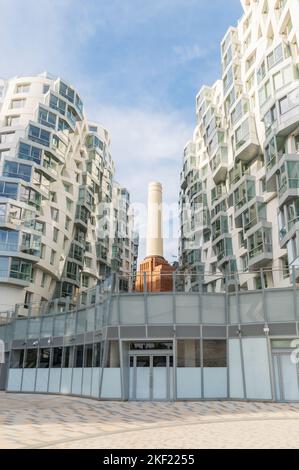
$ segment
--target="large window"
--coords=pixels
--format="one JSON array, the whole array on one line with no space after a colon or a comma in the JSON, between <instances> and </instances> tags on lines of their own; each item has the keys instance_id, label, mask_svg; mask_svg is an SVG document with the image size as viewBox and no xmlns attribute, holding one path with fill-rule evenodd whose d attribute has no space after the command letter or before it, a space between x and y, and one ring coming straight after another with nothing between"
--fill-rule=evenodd
<instances>
[{"instance_id":1,"label":"large window","mask_svg":"<svg viewBox=\"0 0 299 470\"><path fill-rule=\"evenodd\" d=\"M9 258L7 257L0 256L0 278L4 278L8 277L9 263Z\"/></svg>"},{"instance_id":2,"label":"large window","mask_svg":"<svg viewBox=\"0 0 299 470\"><path fill-rule=\"evenodd\" d=\"M29 282L31 282L32 272L32 265L31 263L20 260L21 259L12 258L11 263L10 277L24 281Z\"/></svg>"},{"instance_id":3,"label":"large window","mask_svg":"<svg viewBox=\"0 0 299 470\"><path fill-rule=\"evenodd\" d=\"M199 339L195 339L191 340L177 340L177 367L200 367L200 343Z\"/></svg>"},{"instance_id":4,"label":"large window","mask_svg":"<svg viewBox=\"0 0 299 470\"><path fill-rule=\"evenodd\" d=\"M218 368L227 367L227 357L226 344L226 340L203 340L203 366L209 368L214 367L212 368L220 367Z\"/></svg>"},{"instance_id":5,"label":"large window","mask_svg":"<svg viewBox=\"0 0 299 470\"><path fill-rule=\"evenodd\" d=\"M12 183L0 181L0 197L5 198L17 199L18 189L18 184L16 183Z\"/></svg>"},{"instance_id":6,"label":"large window","mask_svg":"<svg viewBox=\"0 0 299 470\"><path fill-rule=\"evenodd\" d=\"M18 250L18 246L19 232L14 230L8 230L0 229L0 251L16 251Z\"/></svg>"},{"instance_id":7,"label":"large window","mask_svg":"<svg viewBox=\"0 0 299 470\"><path fill-rule=\"evenodd\" d=\"M56 125L56 115L52 112L42 107L40 107L38 113L38 122L43 125L51 128L55 129Z\"/></svg>"},{"instance_id":8,"label":"large window","mask_svg":"<svg viewBox=\"0 0 299 470\"><path fill-rule=\"evenodd\" d=\"M60 99L56 96L51 93L50 96L50 100L49 104L50 108L51 108L58 111L62 114L65 115L66 107L66 103L62 100Z\"/></svg>"},{"instance_id":9,"label":"large window","mask_svg":"<svg viewBox=\"0 0 299 470\"><path fill-rule=\"evenodd\" d=\"M67 86L65 83L61 82L60 81L59 88L59 93L65 98L72 103L74 102L74 98L75 94L73 89Z\"/></svg>"},{"instance_id":10,"label":"large window","mask_svg":"<svg viewBox=\"0 0 299 470\"><path fill-rule=\"evenodd\" d=\"M38 127L31 124L29 126L28 134L28 138L33 141L45 146L49 147L50 145L50 132Z\"/></svg>"},{"instance_id":11,"label":"large window","mask_svg":"<svg viewBox=\"0 0 299 470\"><path fill-rule=\"evenodd\" d=\"M22 164L15 162L9 161L5 161L4 163L3 176L13 178L21 179L25 181L30 182L31 178L31 169L32 167L30 165Z\"/></svg>"},{"instance_id":12,"label":"large window","mask_svg":"<svg viewBox=\"0 0 299 470\"><path fill-rule=\"evenodd\" d=\"M18 154L18 158L26 160L33 161L38 164L42 163L41 162L42 151L41 149L22 142L20 142Z\"/></svg>"}]
</instances>

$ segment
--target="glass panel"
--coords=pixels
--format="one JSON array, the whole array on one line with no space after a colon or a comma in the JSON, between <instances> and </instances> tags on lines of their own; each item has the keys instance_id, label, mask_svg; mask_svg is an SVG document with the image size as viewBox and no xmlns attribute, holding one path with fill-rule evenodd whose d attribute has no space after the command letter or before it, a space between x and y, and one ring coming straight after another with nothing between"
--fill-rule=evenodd
<instances>
[{"instance_id":1,"label":"glass panel","mask_svg":"<svg viewBox=\"0 0 299 470\"><path fill-rule=\"evenodd\" d=\"M166 367L167 363L167 361L166 356L153 356L153 367Z\"/></svg>"},{"instance_id":2,"label":"glass panel","mask_svg":"<svg viewBox=\"0 0 299 470\"><path fill-rule=\"evenodd\" d=\"M49 368L50 358L50 349L46 348L48 349L42 349L40 350L39 363L39 368Z\"/></svg>"},{"instance_id":3,"label":"glass panel","mask_svg":"<svg viewBox=\"0 0 299 470\"><path fill-rule=\"evenodd\" d=\"M227 367L227 363L226 340L203 340L203 367Z\"/></svg>"},{"instance_id":4,"label":"glass panel","mask_svg":"<svg viewBox=\"0 0 299 470\"><path fill-rule=\"evenodd\" d=\"M171 342L135 342L130 344L130 350L165 350L163 349L172 350L173 348L173 343Z\"/></svg>"},{"instance_id":5,"label":"glass panel","mask_svg":"<svg viewBox=\"0 0 299 470\"><path fill-rule=\"evenodd\" d=\"M84 367L88 367L86 368L92 367L93 363L93 344L89 344L85 346L84 356Z\"/></svg>"},{"instance_id":6,"label":"glass panel","mask_svg":"<svg viewBox=\"0 0 299 470\"><path fill-rule=\"evenodd\" d=\"M10 367L13 368L23 368L24 352L23 348L22 350L13 350L11 356L11 362Z\"/></svg>"},{"instance_id":7,"label":"glass panel","mask_svg":"<svg viewBox=\"0 0 299 470\"><path fill-rule=\"evenodd\" d=\"M119 368L120 366L119 347L119 342L117 341L110 341L109 344L107 358L106 367L109 368Z\"/></svg>"},{"instance_id":8,"label":"glass panel","mask_svg":"<svg viewBox=\"0 0 299 470\"><path fill-rule=\"evenodd\" d=\"M58 347L53 349L53 360L52 367L55 368L60 368L62 364L62 355L63 349L62 347Z\"/></svg>"},{"instance_id":9,"label":"glass panel","mask_svg":"<svg viewBox=\"0 0 299 470\"><path fill-rule=\"evenodd\" d=\"M83 349L84 349L83 345L80 345L75 347L75 356L74 367L79 368L83 367Z\"/></svg>"},{"instance_id":10,"label":"glass panel","mask_svg":"<svg viewBox=\"0 0 299 470\"><path fill-rule=\"evenodd\" d=\"M28 349L27 351L26 349L25 362L24 367L27 368L35 368L37 363L37 349Z\"/></svg>"},{"instance_id":11,"label":"glass panel","mask_svg":"<svg viewBox=\"0 0 299 470\"><path fill-rule=\"evenodd\" d=\"M150 367L150 356L137 356L136 361L137 367ZM132 356L131 359L133 359Z\"/></svg>"},{"instance_id":12,"label":"glass panel","mask_svg":"<svg viewBox=\"0 0 299 470\"><path fill-rule=\"evenodd\" d=\"M69 346L64 348L63 365L63 366L61 367L66 368L72 367L73 363L73 347L72 347Z\"/></svg>"},{"instance_id":13,"label":"glass panel","mask_svg":"<svg viewBox=\"0 0 299 470\"><path fill-rule=\"evenodd\" d=\"M100 367L101 365L101 355L102 357L101 350L102 344L100 343L95 343L94 346L94 355L93 359L94 367Z\"/></svg>"},{"instance_id":14,"label":"glass panel","mask_svg":"<svg viewBox=\"0 0 299 470\"><path fill-rule=\"evenodd\" d=\"M177 367L200 367L200 343L199 339L197 340L177 340Z\"/></svg>"}]
</instances>

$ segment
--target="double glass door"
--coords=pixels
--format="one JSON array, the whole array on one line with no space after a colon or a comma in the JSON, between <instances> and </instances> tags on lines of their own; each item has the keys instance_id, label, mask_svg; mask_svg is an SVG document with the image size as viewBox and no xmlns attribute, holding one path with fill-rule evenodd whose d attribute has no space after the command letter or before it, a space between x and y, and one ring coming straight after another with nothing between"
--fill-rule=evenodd
<instances>
[{"instance_id":1,"label":"double glass door","mask_svg":"<svg viewBox=\"0 0 299 470\"><path fill-rule=\"evenodd\" d=\"M130 365L130 400L171 400L173 397L173 358L172 351L162 351L130 351L129 357Z\"/></svg>"}]
</instances>

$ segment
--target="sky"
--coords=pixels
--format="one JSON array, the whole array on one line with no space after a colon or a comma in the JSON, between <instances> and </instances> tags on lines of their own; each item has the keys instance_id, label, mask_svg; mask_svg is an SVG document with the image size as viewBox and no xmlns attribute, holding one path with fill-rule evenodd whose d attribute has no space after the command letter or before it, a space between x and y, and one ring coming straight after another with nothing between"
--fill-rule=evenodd
<instances>
[{"instance_id":1,"label":"sky","mask_svg":"<svg viewBox=\"0 0 299 470\"><path fill-rule=\"evenodd\" d=\"M116 180L129 189L132 202L145 203L147 196L147 186L150 181L160 181L163 185L165 204L177 204L179 188L179 174L181 169L183 149L187 141L191 138L195 123L195 96L203 84L211 84L220 77L220 42L229 26L235 25L242 12L240 0L17 0L0 0L0 40L1 48L0 77L9 78L19 75L37 74L45 71L65 79L79 90L89 120L98 121L110 131L112 155L116 165ZM165 256L172 261L177 253L177 244L174 238L165 242ZM140 256L144 256L144 247L142 242Z\"/></svg>"}]
</instances>

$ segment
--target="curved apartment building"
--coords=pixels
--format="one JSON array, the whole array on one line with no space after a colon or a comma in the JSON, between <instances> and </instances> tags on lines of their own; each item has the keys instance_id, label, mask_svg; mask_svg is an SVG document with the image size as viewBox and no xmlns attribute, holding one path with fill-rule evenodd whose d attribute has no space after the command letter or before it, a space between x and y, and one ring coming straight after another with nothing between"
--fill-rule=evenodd
<instances>
[{"instance_id":1,"label":"curved apartment building","mask_svg":"<svg viewBox=\"0 0 299 470\"><path fill-rule=\"evenodd\" d=\"M201 274L205 288L210 291L219 290L226 277L238 277L238 284L243 289L290 285L292 267L296 276L299 263L299 78L298 70L299 58L299 10L297 0L267 0L247 1L243 0L244 13L237 26L229 28L221 44L222 76L213 86L203 86L196 98L196 109L197 123L192 140L186 146L184 152L184 165L181 176L180 208L181 212L181 232L180 257L182 271L190 274L189 288L198 288L192 280L192 274Z\"/></svg>"},{"instance_id":2,"label":"curved apartment building","mask_svg":"<svg viewBox=\"0 0 299 470\"><path fill-rule=\"evenodd\" d=\"M0 82L0 286L1 310L7 310L10 306L18 303L26 305L36 301L47 301L53 298L69 298L74 301L79 290L91 288L108 277L112 271L121 271L123 266L129 274L133 273L137 258L138 243L128 218L122 216L122 221L125 225L126 252L119 251L117 261L113 248L119 214L117 208L125 203L124 211L128 211L129 196L127 191L114 182L114 165L110 151L110 139L107 130L97 123L88 122L80 96L74 88L61 79L42 75L16 78Z\"/></svg>"}]
</instances>

